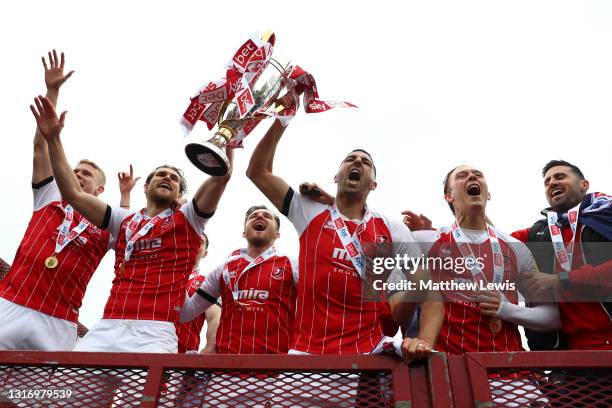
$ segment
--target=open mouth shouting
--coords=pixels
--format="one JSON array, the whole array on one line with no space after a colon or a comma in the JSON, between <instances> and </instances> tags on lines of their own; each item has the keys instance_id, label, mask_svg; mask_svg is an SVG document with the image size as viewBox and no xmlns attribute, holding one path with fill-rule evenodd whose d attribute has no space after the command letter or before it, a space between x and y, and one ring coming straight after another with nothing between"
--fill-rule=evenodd
<instances>
[{"instance_id":1,"label":"open mouth shouting","mask_svg":"<svg viewBox=\"0 0 612 408\"><path fill-rule=\"evenodd\" d=\"M351 181L356 181L356 182L360 181L362 175L360 170L356 168L354 168L349 171L348 178Z\"/></svg>"},{"instance_id":2,"label":"open mouth shouting","mask_svg":"<svg viewBox=\"0 0 612 408\"><path fill-rule=\"evenodd\" d=\"M468 183L466 190L467 194L471 197L475 197L480 196L481 192L481 188L479 184L477 183L470 183L469 185Z\"/></svg>"},{"instance_id":3,"label":"open mouth shouting","mask_svg":"<svg viewBox=\"0 0 612 408\"><path fill-rule=\"evenodd\" d=\"M160 188L168 190L168 191L172 191L171 185L170 184L166 182L163 182L158 185L159 189Z\"/></svg>"},{"instance_id":4,"label":"open mouth shouting","mask_svg":"<svg viewBox=\"0 0 612 408\"><path fill-rule=\"evenodd\" d=\"M253 224L253 228L254 230L259 232L263 231L267 228L267 224L263 221L255 221Z\"/></svg>"}]
</instances>

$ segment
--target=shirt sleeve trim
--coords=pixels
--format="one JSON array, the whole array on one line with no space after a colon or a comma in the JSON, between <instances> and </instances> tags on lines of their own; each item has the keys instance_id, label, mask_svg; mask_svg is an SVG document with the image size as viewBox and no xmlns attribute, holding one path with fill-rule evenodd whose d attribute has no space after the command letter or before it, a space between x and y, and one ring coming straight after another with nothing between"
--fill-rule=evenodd
<instances>
[{"instance_id":1,"label":"shirt sleeve trim","mask_svg":"<svg viewBox=\"0 0 612 408\"><path fill-rule=\"evenodd\" d=\"M196 292L196 293L202 297L206 300L213 304L218 304L217 298L216 298L209 294L203 291L202 289L198 288Z\"/></svg>"},{"instance_id":2,"label":"shirt sleeve trim","mask_svg":"<svg viewBox=\"0 0 612 408\"><path fill-rule=\"evenodd\" d=\"M51 176L37 183L32 183L32 189L34 189L36 190L41 188L47 185L53 181L55 177Z\"/></svg>"},{"instance_id":3,"label":"shirt sleeve trim","mask_svg":"<svg viewBox=\"0 0 612 408\"><path fill-rule=\"evenodd\" d=\"M290 186L285 197L283 201L283 206L281 212L284 215L288 217L289 213L290 205L294 195L294 191Z\"/></svg>"}]
</instances>

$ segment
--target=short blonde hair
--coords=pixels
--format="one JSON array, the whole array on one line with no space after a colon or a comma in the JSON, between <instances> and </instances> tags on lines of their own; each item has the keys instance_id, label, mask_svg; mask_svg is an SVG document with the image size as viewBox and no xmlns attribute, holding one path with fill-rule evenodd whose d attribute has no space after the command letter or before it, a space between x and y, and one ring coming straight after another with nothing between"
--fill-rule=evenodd
<instances>
[{"instance_id":1,"label":"short blonde hair","mask_svg":"<svg viewBox=\"0 0 612 408\"><path fill-rule=\"evenodd\" d=\"M82 159L77 163L80 164L86 164L91 166L98 171L100 178L101 185L104 186L106 182L106 177L104 171L94 162L90 160L86 159Z\"/></svg>"}]
</instances>

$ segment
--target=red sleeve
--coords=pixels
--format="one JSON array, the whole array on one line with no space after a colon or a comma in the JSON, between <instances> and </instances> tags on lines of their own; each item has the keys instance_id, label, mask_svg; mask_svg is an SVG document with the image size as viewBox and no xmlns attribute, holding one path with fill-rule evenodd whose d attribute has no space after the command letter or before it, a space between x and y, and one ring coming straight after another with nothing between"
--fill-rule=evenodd
<instances>
[{"instance_id":1,"label":"red sleeve","mask_svg":"<svg viewBox=\"0 0 612 408\"><path fill-rule=\"evenodd\" d=\"M524 229L515 231L510 235L513 237L524 243L528 242L529 227Z\"/></svg>"},{"instance_id":2,"label":"red sleeve","mask_svg":"<svg viewBox=\"0 0 612 408\"><path fill-rule=\"evenodd\" d=\"M611 260L595 266L593 266L588 264L573 270L569 274L570 285L575 284L580 284L612 288L612 260Z\"/></svg>"}]
</instances>

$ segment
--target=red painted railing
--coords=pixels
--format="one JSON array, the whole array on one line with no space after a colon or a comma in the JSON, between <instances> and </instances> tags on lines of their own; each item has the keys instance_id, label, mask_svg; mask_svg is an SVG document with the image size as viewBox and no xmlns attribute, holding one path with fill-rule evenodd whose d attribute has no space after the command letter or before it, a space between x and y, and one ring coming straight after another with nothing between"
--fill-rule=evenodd
<instances>
[{"instance_id":1,"label":"red painted railing","mask_svg":"<svg viewBox=\"0 0 612 408\"><path fill-rule=\"evenodd\" d=\"M65 353L2 351L0 355L0 407L82 406L105 407L345 407L521 407L612 407L612 352L586 352L469 353L464 356L449 356L438 352L424 363L408 366L394 357L384 356L192 355L101 353Z\"/></svg>"}]
</instances>

